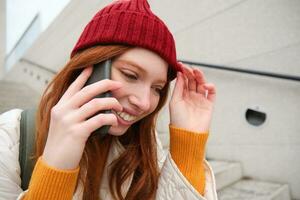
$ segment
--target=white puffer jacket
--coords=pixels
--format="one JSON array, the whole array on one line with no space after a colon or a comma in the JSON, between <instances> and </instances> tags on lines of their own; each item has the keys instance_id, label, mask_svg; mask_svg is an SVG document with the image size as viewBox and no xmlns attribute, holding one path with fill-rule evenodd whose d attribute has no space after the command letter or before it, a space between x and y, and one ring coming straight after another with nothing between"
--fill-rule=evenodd
<instances>
[{"instance_id":1,"label":"white puffer jacket","mask_svg":"<svg viewBox=\"0 0 300 200\"><path fill-rule=\"evenodd\" d=\"M0 200L11 200L22 199L22 197L26 192L21 190L20 167L18 159L19 153L19 143L20 127L21 109L13 109L0 115ZM175 163L172 159L170 153L163 150L160 142L158 139L158 161L161 172L158 189L156 197L157 200L169 200L173 199L182 200L217 200L217 195L216 191L215 178L212 169L207 161L204 160L206 183L205 181L205 192L204 197L198 193L182 174L177 167ZM123 146L119 142L114 142L110 150L108 158L108 164L118 157L123 150ZM112 199L108 187L107 171L105 171L103 177L102 183L100 190L101 199ZM73 200L78 200L82 199L82 187L78 187L73 197ZM125 194L129 188L132 177L131 177L122 189L123 194Z\"/></svg>"}]
</instances>

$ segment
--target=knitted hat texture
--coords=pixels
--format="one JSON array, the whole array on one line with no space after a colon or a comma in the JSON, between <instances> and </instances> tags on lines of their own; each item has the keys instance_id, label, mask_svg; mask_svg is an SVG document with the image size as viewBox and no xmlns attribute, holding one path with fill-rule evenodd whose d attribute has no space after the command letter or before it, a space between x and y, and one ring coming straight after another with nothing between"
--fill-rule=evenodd
<instances>
[{"instance_id":1,"label":"knitted hat texture","mask_svg":"<svg viewBox=\"0 0 300 200\"><path fill-rule=\"evenodd\" d=\"M71 53L71 58L79 51L96 45L107 44L124 44L141 47L154 51L164 59L174 71L183 71L177 61L176 54L175 42L173 37L169 30L162 20L157 17L151 10L147 0L117 0L97 12L90 22L86 26ZM171 79L175 79L174 74Z\"/></svg>"}]
</instances>

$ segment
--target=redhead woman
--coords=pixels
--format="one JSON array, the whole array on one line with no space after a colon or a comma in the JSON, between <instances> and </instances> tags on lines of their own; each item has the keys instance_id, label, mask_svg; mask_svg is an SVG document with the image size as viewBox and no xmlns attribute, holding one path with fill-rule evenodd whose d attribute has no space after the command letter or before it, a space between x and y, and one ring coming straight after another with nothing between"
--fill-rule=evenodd
<instances>
[{"instance_id":1,"label":"redhead woman","mask_svg":"<svg viewBox=\"0 0 300 200\"><path fill-rule=\"evenodd\" d=\"M205 159L205 147L208 136L216 93L214 84L206 82L203 72L176 61L175 43L172 35L166 26L151 10L147 0L124 0L114 2L99 11L86 26L72 52L70 60L54 78L44 92L39 105L36 121L37 127L36 149L35 154L36 162L28 190L22 191L20 187L20 173L18 160L19 124L21 109L14 109L3 113L0 117L0 199L17 199L30 200L43 199L52 200L78 199L93 200L124 199L128 200L143 199L166 199L217 200L214 174L209 164ZM170 135L170 150L165 154L155 131L157 115L166 102L169 91L170 82L176 78L176 83L168 106L170 115L169 131ZM85 84L93 72L93 66L108 59L112 59L111 77L86 86ZM103 137L91 134L97 129L106 125L110 125L107 136ZM107 92L111 92L111 97L95 98L95 96ZM112 113L95 114L104 110L112 110Z\"/></svg>"}]
</instances>

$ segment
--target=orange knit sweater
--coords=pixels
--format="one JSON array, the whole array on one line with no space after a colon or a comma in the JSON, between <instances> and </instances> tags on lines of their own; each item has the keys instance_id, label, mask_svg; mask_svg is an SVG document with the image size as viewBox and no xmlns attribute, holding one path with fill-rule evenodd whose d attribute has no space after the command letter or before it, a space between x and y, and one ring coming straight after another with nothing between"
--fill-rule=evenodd
<instances>
[{"instance_id":1,"label":"orange knit sweater","mask_svg":"<svg viewBox=\"0 0 300 200\"><path fill-rule=\"evenodd\" d=\"M205 187L205 174L203 165L203 161L205 153L205 147L208 136L208 133L197 133L173 126L170 123L169 127L170 133L170 152L172 157L179 169L186 178L201 195L203 195ZM38 199L57 200L61 200L72 199L76 184L76 182L79 172L79 167L73 170L61 170L50 166L46 164L40 156L35 166L31 179L28 191L23 199L24 200L34 200Z\"/></svg>"}]
</instances>

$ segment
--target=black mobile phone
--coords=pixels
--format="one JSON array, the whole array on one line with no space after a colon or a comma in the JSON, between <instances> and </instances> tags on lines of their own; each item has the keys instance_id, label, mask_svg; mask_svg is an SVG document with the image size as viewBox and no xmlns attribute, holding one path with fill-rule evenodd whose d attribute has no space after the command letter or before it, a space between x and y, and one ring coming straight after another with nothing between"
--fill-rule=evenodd
<instances>
[{"instance_id":1,"label":"black mobile phone","mask_svg":"<svg viewBox=\"0 0 300 200\"><path fill-rule=\"evenodd\" d=\"M93 65L93 71L91 75L85 84L85 86L99 81L105 79L111 79L111 66L112 62L111 59L109 59L102 62ZM103 137L106 135L107 135L108 131L111 126L112 125L105 125L96 130L91 133L91 136L94 136L99 134L102 138ZM95 97L95 98L112 97L111 92L108 91L108 92L103 93L96 96ZM90 118L95 116L101 113L112 113L112 111L110 110L103 110L101 111L96 113L92 116Z\"/></svg>"}]
</instances>

